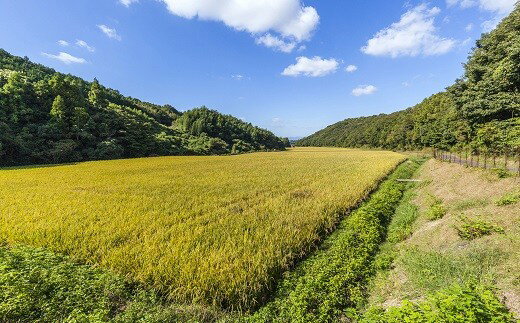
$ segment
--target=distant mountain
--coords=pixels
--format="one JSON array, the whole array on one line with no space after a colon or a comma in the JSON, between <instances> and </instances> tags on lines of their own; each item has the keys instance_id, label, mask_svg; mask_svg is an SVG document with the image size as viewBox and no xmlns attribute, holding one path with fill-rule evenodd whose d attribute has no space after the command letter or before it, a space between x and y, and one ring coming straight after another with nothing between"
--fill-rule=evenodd
<instances>
[{"instance_id":1,"label":"distant mountain","mask_svg":"<svg viewBox=\"0 0 520 323\"><path fill-rule=\"evenodd\" d=\"M428 147L444 149L470 149L477 153L494 154L520 154L520 6L515 9L495 30L488 34L484 34L477 43L465 67L465 75L445 91L426 99L418 105L403 111L368 117L347 119L332 125L298 141L296 145L305 146L372 147L391 149L418 149Z\"/></svg>"},{"instance_id":2,"label":"distant mountain","mask_svg":"<svg viewBox=\"0 0 520 323\"><path fill-rule=\"evenodd\" d=\"M118 91L104 87L96 80L88 82L74 76L61 74L50 68L30 62L28 58L15 57L0 48L0 165L13 165L43 163L58 163L88 160L170 155L200 154L198 155L237 153L260 150L281 150L289 145L288 139L279 138L272 133L235 118L204 108L197 109L183 113L168 105L161 106L121 95Z\"/></svg>"}]
</instances>

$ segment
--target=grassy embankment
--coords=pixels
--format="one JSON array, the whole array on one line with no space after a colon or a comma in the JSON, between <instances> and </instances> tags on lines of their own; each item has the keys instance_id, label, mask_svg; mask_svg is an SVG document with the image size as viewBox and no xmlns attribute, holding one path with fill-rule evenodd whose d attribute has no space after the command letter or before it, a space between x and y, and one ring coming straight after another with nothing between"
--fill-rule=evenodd
<instances>
[{"instance_id":1,"label":"grassy embankment","mask_svg":"<svg viewBox=\"0 0 520 323\"><path fill-rule=\"evenodd\" d=\"M389 227L388 238L377 258L378 273L370 288L369 311L364 318L365 322L512 322L508 309L518 316L520 312L520 214L518 210L520 187L517 177L500 178L491 172L467 168L456 165L430 160L421 170L419 178L424 181L406 193Z\"/></svg>"}]
</instances>

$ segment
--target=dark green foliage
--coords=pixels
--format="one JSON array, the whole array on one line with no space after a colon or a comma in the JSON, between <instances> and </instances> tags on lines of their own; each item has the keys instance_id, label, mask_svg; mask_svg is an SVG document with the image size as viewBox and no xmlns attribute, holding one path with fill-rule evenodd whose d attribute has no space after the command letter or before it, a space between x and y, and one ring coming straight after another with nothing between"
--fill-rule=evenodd
<instances>
[{"instance_id":1,"label":"dark green foliage","mask_svg":"<svg viewBox=\"0 0 520 323\"><path fill-rule=\"evenodd\" d=\"M499 322L505 323L510 322L515 322L513 316L495 295L492 289L478 284L463 285L465 286L456 285L438 292L429 296L425 301L416 302L404 301L400 307L391 307L386 311L381 308L371 308L358 322L375 323L428 322L464 323Z\"/></svg>"},{"instance_id":2,"label":"dark green foliage","mask_svg":"<svg viewBox=\"0 0 520 323\"><path fill-rule=\"evenodd\" d=\"M254 126L230 115L224 115L212 110L203 107L185 112L175 121L179 129L194 136L206 135L215 138L219 138L225 142L229 147L235 146L235 151L239 151L242 149L247 152L252 150L277 149L283 150L287 146L287 141L283 140L272 133L268 131Z\"/></svg>"},{"instance_id":3,"label":"dark green foliage","mask_svg":"<svg viewBox=\"0 0 520 323\"><path fill-rule=\"evenodd\" d=\"M16 57L0 49L0 166L28 164L61 163L88 160L139 157L162 155L239 153L257 150L284 150L287 142L268 131L255 127L238 119L203 108L187 112L183 115L170 106L159 106L123 96L117 91L103 87L95 78L91 84L71 75L64 75L41 65L31 63L28 59Z\"/></svg>"},{"instance_id":4,"label":"dark green foliage","mask_svg":"<svg viewBox=\"0 0 520 323\"><path fill-rule=\"evenodd\" d=\"M124 303L128 295L126 287L122 280L101 271L91 269L86 266L75 265L66 261L63 257L57 256L43 250L20 247L7 248L3 247L0 250L0 302L0 321L57 321L77 319L93 321L102 321L114 315Z\"/></svg>"},{"instance_id":5,"label":"dark green foliage","mask_svg":"<svg viewBox=\"0 0 520 323\"><path fill-rule=\"evenodd\" d=\"M120 277L108 272L88 266L75 264L65 257L40 249L18 246L16 247L0 247L0 322L7 322L172 322L202 322L215 321L223 314L215 309L192 305L185 306L169 304L154 292L136 288L128 284Z\"/></svg>"},{"instance_id":6,"label":"dark green foliage","mask_svg":"<svg viewBox=\"0 0 520 323\"><path fill-rule=\"evenodd\" d=\"M473 240L494 233L504 233L504 229L494 224L488 222L481 219L472 219L465 216L461 216L459 220L459 224L456 228L458 234L462 239L469 240Z\"/></svg>"},{"instance_id":7,"label":"dark green foliage","mask_svg":"<svg viewBox=\"0 0 520 323\"><path fill-rule=\"evenodd\" d=\"M507 154L516 155L520 152L520 8L516 8L493 32L484 35L478 42L465 67L465 75L446 91L432 96L416 106L399 112L368 117L349 119L339 122L297 142L301 146L372 147L390 149L412 149L433 148L458 151L464 149L489 155Z\"/></svg>"},{"instance_id":8,"label":"dark green foliage","mask_svg":"<svg viewBox=\"0 0 520 323\"><path fill-rule=\"evenodd\" d=\"M395 180L399 178L409 178L420 165L416 162L408 161L401 165L379 188L372 196L340 224L339 228L324 242L322 248L315 252L311 257L300 263L294 271L288 273L278 286L274 299L252 316L248 318L249 321L268 322L330 322L336 320L350 309L358 308L363 303L366 296L366 284L374 272L374 258L381 244L385 238L385 229L399 202L407 185Z\"/></svg>"}]
</instances>

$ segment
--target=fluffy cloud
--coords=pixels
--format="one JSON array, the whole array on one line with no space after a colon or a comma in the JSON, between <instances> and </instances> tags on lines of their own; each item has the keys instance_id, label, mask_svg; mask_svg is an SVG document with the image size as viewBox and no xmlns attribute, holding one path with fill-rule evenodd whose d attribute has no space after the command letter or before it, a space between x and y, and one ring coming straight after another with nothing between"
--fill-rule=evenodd
<instances>
[{"instance_id":1,"label":"fluffy cloud","mask_svg":"<svg viewBox=\"0 0 520 323\"><path fill-rule=\"evenodd\" d=\"M75 57L69 54L64 52L61 52L57 55L55 55L46 53L42 53L43 56L53 59L58 60L67 65L75 63L76 64L82 64L86 63L86 60L82 58Z\"/></svg>"},{"instance_id":2,"label":"fluffy cloud","mask_svg":"<svg viewBox=\"0 0 520 323\"><path fill-rule=\"evenodd\" d=\"M168 9L172 14L189 19L197 18L203 20L219 21L234 29L251 33L257 38L257 43L285 52L291 52L298 43L309 39L319 22L319 16L315 8L303 5L301 0L177 0L159 0L165 3ZM277 33L275 37L271 33ZM130 0L120 0L126 2ZM264 36L259 37L262 33Z\"/></svg>"},{"instance_id":3,"label":"fluffy cloud","mask_svg":"<svg viewBox=\"0 0 520 323\"><path fill-rule=\"evenodd\" d=\"M273 48L277 50L285 53L289 53L293 51L296 46L296 42L287 42L283 40L276 36L273 36L273 35L269 33L265 35L256 39L256 43L260 45L263 45L270 48Z\"/></svg>"},{"instance_id":4,"label":"fluffy cloud","mask_svg":"<svg viewBox=\"0 0 520 323\"><path fill-rule=\"evenodd\" d=\"M484 32L488 32L495 28L505 16L509 14L514 8L517 0L447 0L448 6L458 5L463 8L466 8L478 6L483 10L489 11L494 13L496 15L491 19L483 22L481 26Z\"/></svg>"},{"instance_id":5,"label":"fluffy cloud","mask_svg":"<svg viewBox=\"0 0 520 323\"><path fill-rule=\"evenodd\" d=\"M425 4L421 4L402 15L400 21L392 24L391 26L378 32L373 38L368 41L367 45L362 48L362 52L369 55L398 57L399 56L438 55L446 53L453 49L456 43L454 39L443 38L437 35L437 30L434 23L435 17L440 13L440 9L436 7L430 8Z\"/></svg>"},{"instance_id":6,"label":"fluffy cloud","mask_svg":"<svg viewBox=\"0 0 520 323\"><path fill-rule=\"evenodd\" d=\"M59 40L57 43L61 46L65 47L69 46L69 43L67 41L63 40Z\"/></svg>"},{"instance_id":7,"label":"fluffy cloud","mask_svg":"<svg viewBox=\"0 0 520 323\"><path fill-rule=\"evenodd\" d=\"M377 89L375 86L371 85L363 85L356 88L352 91L352 94L355 96L369 95L374 93L378 90Z\"/></svg>"},{"instance_id":8,"label":"fluffy cloud","mask_svg":"<svg viewBox=\"0 0 520 323\"><path fill-rule=\"evenodd\" d=\"M133 3L135 3L139 1L137 0L119 0L120 3L125 6L128 7Z\"/></svg>"},{"instance_id":9,"label":"fluffy cloud","mask_svg":"<svg viewBox=\"0 0 520 323\"><path fill-rule=\"evenodd\" d=\"M302 57L298 57L296 63L287 67L282 73L282 75L287 76L291 76L295 77L298 76L303 75L311 77L322 77L332 73L336 72L339 66L339 62L334 59L323 59L320 57L316 56L312 58Z\"/></svg>"},{"instance_id":10,"label":"fluffy cloud","mask_svg":"<svg viewBox=\"0 0 520 323\"><path fill-rule=\"evenodd\" d=\"M481 9L493 12L500 14L505 15L511 12L514 8L515 4L518 0L447 0L448 6L458 5L463 8L468 8L473 7L478 5Z\"/></svg>"},{"instance_id":11,"label":"fluffy cloud","mask_svg":"<svg viewBox=\"0 0 520 323\"><path fill-rule=\"evenodd\" d=\"M351 73L352 73L358 70L358 67L355 65L348 65L345 69L346 72Z\"/></svg>"},{"instance_id":12,"label":"fluffy cloud","mask_svg":"<svg viewBox=\"0 0 520 323\"><path fill-rule=\"evenodd\" d=\"M82 40L77 40L76 43L77 46L87 49L90 52L94 52L95 50L95 48L90 46L89 44Z\"/></svg>"},{"instance_id":13,"label":"fluffy cloud","mask_svg":"<svg viewBox=\"0 0 520 323\"><path fill-rule=\"evenodd\" d=\"M98 25L98 28L107 36L112 39L114 39L120 41L121 41L121 36L117 33L116 29L108 27L108 26L101 24L103 25Z\"/></svg>"}]
</instances>

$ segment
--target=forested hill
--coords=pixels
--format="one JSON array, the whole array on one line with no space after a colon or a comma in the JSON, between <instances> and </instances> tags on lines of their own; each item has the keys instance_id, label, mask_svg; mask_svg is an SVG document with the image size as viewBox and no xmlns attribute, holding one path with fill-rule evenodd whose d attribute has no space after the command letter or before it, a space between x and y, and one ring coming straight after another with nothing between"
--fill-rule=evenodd
<instances>
[{"instance_id":1,"label":"forested hill","mask_svg":"<svg viewBox=\"0 0 520 323\"><path fill-rule=\"evenodd\" d=\"M195 109L182 114L170 105L160 106L121 95L118 91L104 87L97 80L87 82L77 77L62 74L44 66L30 62L28 58L15 57L0 48L0 165L8 165L75 162L75 161L168 155L238 153L259 150L281 150L288 145L288 140L279 138L272 133L235 118L204 108Z\"/></svg>"},{"instance_id":2,"label":"forested hill","mask_svg":"<svg viewBox=\"0 0 520 323\"><path fill-rule=\"evenodd\" d=\"M520 7L518 7L492 32L483 35L474 48L465 67L465 75L445 91L426 99L421 103L411 108L391 114L349 119L339 122L297 142L301 146L372 147L390 149L418 149L428 147L450 150L469 149L481 153L519 153L520 147Z\"/></svg>"}]
</instances>

